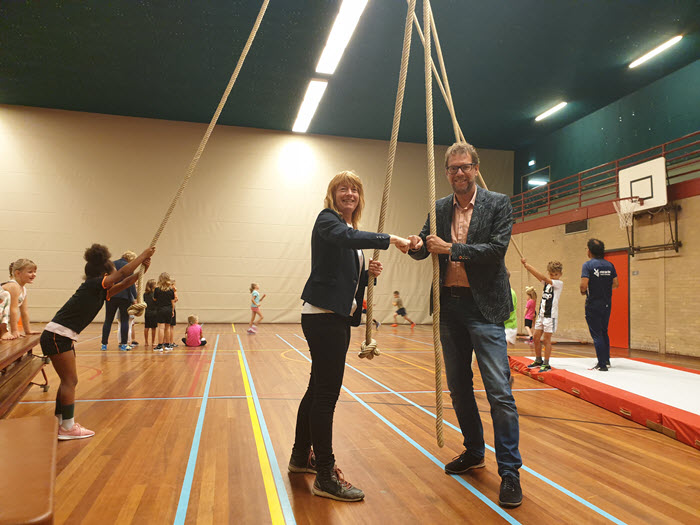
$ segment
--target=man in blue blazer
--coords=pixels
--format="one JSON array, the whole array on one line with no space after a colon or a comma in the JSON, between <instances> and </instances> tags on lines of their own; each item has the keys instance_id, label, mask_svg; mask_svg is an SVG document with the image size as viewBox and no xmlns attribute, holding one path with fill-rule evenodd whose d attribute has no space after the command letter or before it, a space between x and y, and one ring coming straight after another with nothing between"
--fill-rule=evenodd
<instances>
[{"instance_id":1,"label":"man in blue blazer","mask_svg":"<svg viewBox=\"0 0 700 525\"><path fill-rule=\"evenodd\" d=\"M472 350L475 352L490 406L494 429L496 456L501 483L498 503L505 507L518 507L523 500L518 474L522 463L519 451L519 426L517 410L509 383L510 375L504 324L513 308L509 282L504 260L512 231L512 210L509 198L505 195L478 188L475 181L479 167L478 154L472 145L462 142L453 144L447 151L445 157L446 175L455 193L436 202L436 235L430 235L430 216L418 236L411 236L411 257L419 261L432 253L439 254L440 270L440 327L447 380L453 404L464 438L465 451L444 467L447 474L461 474L484 465L485 446L482 423L473 390Z\"/></svg>"}]
</instances>

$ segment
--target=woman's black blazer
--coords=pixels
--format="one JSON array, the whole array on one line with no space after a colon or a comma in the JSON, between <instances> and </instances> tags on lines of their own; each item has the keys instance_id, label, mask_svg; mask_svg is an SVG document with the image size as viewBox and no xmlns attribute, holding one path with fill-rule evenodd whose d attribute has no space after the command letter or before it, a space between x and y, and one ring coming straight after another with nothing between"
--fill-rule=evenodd
<instances>
[{"instance_id":1,"label":"woman's black blazer","mask_svg":"<svg viewBox=\"0 0 700 525\"><path fill-rule=\"evenodd\" d=\"M390 244L389 234L360 231L348 226L338 213L330 209L324 209L319 213L312 232L311 247L311 272L302 293L302 300L320 308L326 309L343 316L349 317L352 307L353 299L361 306L368 277L368 271L359 267L356 249L379 249L386 250ZM362 308L358 306L353 314L351 325L356 326L360 324Z\"/></svg>"}]
</instances>

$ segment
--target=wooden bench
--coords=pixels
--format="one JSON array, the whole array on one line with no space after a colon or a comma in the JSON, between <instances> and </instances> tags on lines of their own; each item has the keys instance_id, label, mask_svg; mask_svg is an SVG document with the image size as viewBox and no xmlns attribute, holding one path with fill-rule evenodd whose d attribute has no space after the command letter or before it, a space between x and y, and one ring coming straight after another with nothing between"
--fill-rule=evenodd
<instances>
[{"instance_id":1,"label":"wooden bench","mask_svg":"<svg viewBox=\"0 0 700 525\"><path fill-rule=\"evenodd\" d=\"M56 471L57 420L54 416L35 416L22 418L0 420L0 497L0 525L31 524L53 524L54 486Z\"/></svg>"},{"instance_id":2,"label":"wooden bench","mask_svg":"<svg viewBox=\"0 0 700 525\"><path fill-rule=\"evenodd\" d=\"M44 383L39 385L44 391L48 391L49 387L48 380L44 368L49 361L48 358L34 354L33 349L39 342L40 335L30 335L13 340L0 342L0 418L6 417L12 409L30 388L36 375L41 371L44 378Z\"/></svg>"}]
</instances>

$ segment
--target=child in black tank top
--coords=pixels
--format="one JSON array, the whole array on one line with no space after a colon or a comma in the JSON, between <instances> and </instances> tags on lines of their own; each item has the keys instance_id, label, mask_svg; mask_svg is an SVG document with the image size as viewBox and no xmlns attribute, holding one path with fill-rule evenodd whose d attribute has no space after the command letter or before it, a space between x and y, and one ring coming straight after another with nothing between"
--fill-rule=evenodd
<instances>
[{"instance_id":1,"label":"child in black tank top","mask_svg":"<svg viewBox=\"0 0 700 525\"><path fill-rule=\"evenodd\" d=\"M86 250L84 256L87 262L85 269L85 280L73 295L46 326L40 340L42 351L51 361L61 381L57 393L55 413L59 421L58 440L84 439L93 436L94 432L74 422L74 406L77 381L76 361L74 343L84 328L88 326L99 312L106 299L135 283L138 277L132 274L142 263L146 271L150 265L150 258L155 251L154 247L147 248L142 254L119 270L115 269L110 259L111 255L107 247L99 244L94 244Z\"/></svg>"}]
</instances>

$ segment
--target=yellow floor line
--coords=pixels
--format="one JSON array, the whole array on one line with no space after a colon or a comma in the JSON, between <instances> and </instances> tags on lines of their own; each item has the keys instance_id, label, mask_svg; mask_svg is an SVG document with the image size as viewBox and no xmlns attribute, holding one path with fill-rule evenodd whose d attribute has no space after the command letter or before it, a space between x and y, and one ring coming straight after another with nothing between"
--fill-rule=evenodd
<instances>
[{"instance_id":1,"label":"yellow floor line","mask_svg":"<svg viewBox=\"0 0 700 525\"><path fill-rule=\"evenodd\" d=\"M385 356L405 363L417 368L425 370L429 372L434 373L434 370L416 364L406 360L384 353Z\"/></svg>"},{"instance_id":2,"label":"yellow floor line","mask_svg":"<svg viewBox=\"0 0 700 525\"><path fill-rule=\"evenodd\" d=\"M235 332L236 334L236 331L234 323L231 323L232 329L234 334Z\"/></svg>"},{"instance_id":3,"label":"yellow floor line","mask_svg":"<svg viewBox=\"0 0 700 525\"><path fill-rule=\"evenodd\" d=\"M271 517L273 525L285 523L284 516L282 511L269 460L262 435L262 433L251 391L243 359L242 353L239 349L238 354L239 360L251 421L257 451L266 494Z\"/></svg>"}]
</instances>

